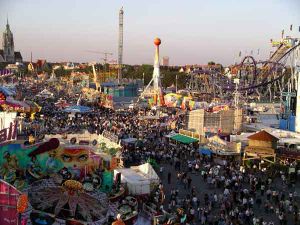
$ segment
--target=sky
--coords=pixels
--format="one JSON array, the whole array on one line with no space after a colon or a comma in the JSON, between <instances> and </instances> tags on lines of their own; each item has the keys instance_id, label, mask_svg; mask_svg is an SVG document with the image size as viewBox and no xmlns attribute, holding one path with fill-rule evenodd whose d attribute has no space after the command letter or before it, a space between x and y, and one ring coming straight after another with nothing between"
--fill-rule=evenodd
<instances>
[{"instance_id":1,"label":"sky","mask_svg":"<svg viewBox=\"0 0 300 225\"><path fill-rule=\"evenodd\" d=\"M162 41L160 48L160 57L169 56L171 65L200 64L205 64L209 61L213 61L227 65L239 60L238 55L241 50L243 55L249 54L253 50L255 59L266 59L272 49L270 39L279 40L283 29L287 35L300 37L299 27L300 23L300 0L294 0L143 0L8 0L0 0L0 31L4 32L7 15L14 38L16 51L21 51L24 60L30 61L30 55L32 51L34 61L38 59L45 59L50 62L72 61L77 62L103 62L103 55L88 52L88 51L109 52L114 54L109 58L117 60L118 38L118 16L120 8L124 6L124 39L123 62L127 64L153 64L154 48L153 41L154 37L160 37ZM293 23L293 32L288 30ZM257 49L261 50L257 56Z\"/></svg>"}]
</instances>

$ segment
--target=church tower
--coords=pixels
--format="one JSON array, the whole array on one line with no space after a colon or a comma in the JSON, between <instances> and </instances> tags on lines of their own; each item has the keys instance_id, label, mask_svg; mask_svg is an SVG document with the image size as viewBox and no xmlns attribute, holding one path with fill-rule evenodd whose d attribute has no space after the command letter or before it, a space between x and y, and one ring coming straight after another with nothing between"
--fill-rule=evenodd
<instances>
[{"instance_id":1,"label":"church tower","mask_svg":"<svg viewBox=\"0 0 300 225\"><path fill-rule=\"evenodd\" d=\"M2 46L3 44L3 50L4 60L7 62L15 62L15 58L14 45L13 35L10 29L9 23L8 22L8 18L7 21L6 28L3 34L3 41Z\"/></svg>"}]
</instances>

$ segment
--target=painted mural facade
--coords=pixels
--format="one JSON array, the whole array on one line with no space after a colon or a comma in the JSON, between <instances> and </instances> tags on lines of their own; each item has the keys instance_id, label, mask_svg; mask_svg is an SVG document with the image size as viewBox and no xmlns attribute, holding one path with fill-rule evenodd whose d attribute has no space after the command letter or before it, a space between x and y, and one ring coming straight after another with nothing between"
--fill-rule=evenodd
<instances>
[{"instance_id":1,"label":"painted mural facade","mask_svg":"<svg viewBox=\"0 0 300 225\"><path fill-rule=\"evenodd\" d=\"M21 190L26 186L26 181L32 181L56 174L61 174L61 176L69 176L80 180L88 174L93 174L102 167L102 161L100 156L92 152L88 146L66 146L60 145L58 139L51 139L47 142L33 146L25 146L19 143L11 143L0 146L0 175L2 179Z\"/></svg>"}]
</instances>

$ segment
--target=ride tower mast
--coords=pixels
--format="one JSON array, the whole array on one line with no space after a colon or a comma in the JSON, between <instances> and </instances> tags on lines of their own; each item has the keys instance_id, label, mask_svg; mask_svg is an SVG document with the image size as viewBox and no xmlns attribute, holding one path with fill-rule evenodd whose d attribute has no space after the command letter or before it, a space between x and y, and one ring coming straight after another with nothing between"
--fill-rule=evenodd
<instances>
[{"instance_id":1,"label":"ride tower mast","mask_svg":"<svg viewBox=\"0 0 300 225\"><path fill-rule=\"evenodd\" d=\"M122 78L122 71L123 49L123 16L124 14L123 7L122 7L119 12L119 32L118 49L118 83L120 83L120 81Z\"/></svg>"}]
</instances>

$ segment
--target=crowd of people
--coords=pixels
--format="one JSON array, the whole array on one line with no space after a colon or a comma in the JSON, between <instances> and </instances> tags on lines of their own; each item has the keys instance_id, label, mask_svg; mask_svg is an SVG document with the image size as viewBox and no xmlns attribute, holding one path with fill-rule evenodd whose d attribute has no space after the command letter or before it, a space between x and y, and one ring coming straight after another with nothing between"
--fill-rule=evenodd
<instances>
[{"instance_id":1,"label":"crowd of people","mask_svg":"<svg viewBox=\"0 0 300 225\"><path fill-rule=\"evenodd\" d=\"M185 224L213 224L220 225L251 224L255 225L288 224L299 224L300 213L299 208L299 197L295 186L289 187L286 182L286 175L276 176L256 168L249 169L241 167L240 161L235 158L227 158L222 166L214 161L214 157L203 156L198 153L198 145L175 144L170 142L166 135L175 130L184 127L185 119L184 114L180 115L176 111L170 110L163 118L142 120L139 116L154 113L149 110L128 109L123 111L115 111L97 106L92 108L91 112L76 115L71 117L68 113L55 109L54 101L47 101L35 99L42 108L41 112L37 113L33 122L28 119L27 123L40 124L39 133L44 134L68 132L75 133L86 129L91 133L101 134L105 131L117 135L119 140L131 137L139 139L139 144L129 145L123 145L122 154L125 166L138 165L152 158L157 164L157 171L162 181L161 188L164 194L164 201L157 202L160 212L175 213L178 208L182 208L186 215ZM35 132L31 125L27 127L25 134L27 136ZM175 121L175 127L169 128L168 124L170 120ZM76 97L72 96L74 102ZM56 98L61 97L57 94Z\"/></svg>"},{"instance_id":2,"label":"crowd of people","mask_svg":"<svg viewBox=\"0 0 300 225\"><path fill-rule=\"evenodd\" d=\"M170 184L170 177L174 177L168 174L168 182L164 185L170 185L171 195L167 197L167 210L171 211L175 208L182 207L186 210L188 216L187 220L189 224L281 224L298 224L300 215L299 206L299 197L295 189L287 187L286 181L279 177L273 177L261 171L255 170L247 170L241 169L239 162L234 160L228 161L226 166L216 165L210 160L206 160L200 157L200 172L194 169L190 170L187 161L182 161L185 169L177 171L176 183L176 187Z\"/></svg>"}]
</instances>

